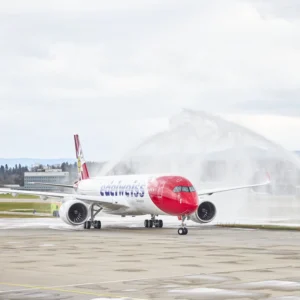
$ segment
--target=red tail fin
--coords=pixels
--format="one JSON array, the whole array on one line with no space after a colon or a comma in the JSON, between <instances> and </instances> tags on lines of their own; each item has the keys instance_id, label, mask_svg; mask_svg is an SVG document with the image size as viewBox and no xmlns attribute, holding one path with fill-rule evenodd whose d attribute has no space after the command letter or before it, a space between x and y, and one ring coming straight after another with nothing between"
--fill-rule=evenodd
<instances>
[{"instance_id":1,"label":"red tail fin","mask_svg":"<svg viewBox=\"0 0 300 300\"><path fill-rule=\"evenodd\" d=\"M89 174L86 163L84 158L82 149L79 138L79 135L75 134L74 137L76 153L77 162L78 172L78 176L79 180L82 180L89 179Z\"/></svg>"}]
</instances>

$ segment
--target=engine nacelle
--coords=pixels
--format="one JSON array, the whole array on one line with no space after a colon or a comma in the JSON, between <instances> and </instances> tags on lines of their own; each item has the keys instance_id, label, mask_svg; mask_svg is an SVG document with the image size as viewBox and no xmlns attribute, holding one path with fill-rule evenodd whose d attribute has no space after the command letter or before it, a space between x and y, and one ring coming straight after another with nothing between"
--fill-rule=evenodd
<instances>
[{"instance_id":1,"label":"engine nacelle","mask_svg":"<svg viewBox=\"0 0 300 300\"><path fill-rule=\"evenodd\" d=\"M199 205L197 209L194 213L190 215L190 219L193 221L197 223L207 223L211 222L214 218L216 214L216 208L214 204L208 201L204 201Z\"/></svg>"},{"instance_id":2,"label":"engine nacelle","mask_svg":"<svg viewBox=\"0 0 300 300\"><path fill-rule=\"evenodd\" d=\"M83 202L79 200L71 200L64 202L61 206L59 210L59 215L64 222L70 225L80 225L82 224L88 219L89 215L89 207Z\"/></svg>"}]
</instances>

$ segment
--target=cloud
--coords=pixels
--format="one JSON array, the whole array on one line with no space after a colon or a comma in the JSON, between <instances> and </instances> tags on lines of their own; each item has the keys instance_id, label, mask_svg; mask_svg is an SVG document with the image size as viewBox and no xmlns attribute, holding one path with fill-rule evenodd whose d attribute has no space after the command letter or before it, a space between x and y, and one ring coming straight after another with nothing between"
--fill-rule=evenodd
<instances>
[{"instance_id":1,"label":"cloud","mask_svg":"<svg viewBox=\"0 0 300 300\"><path fill-rule=\"evenodd\" d=\"M299 104L300 94L299 90L290 90L286 91L277 91L273 93L269 91L263 98L252 101L248 101L240 104L241 109L250 113L261 113L262 111L267 112L270 114L291 116L300 117L300 108Z\"/></svg>"},{"instance_id":2,"label":"cloud","mask_svg":"<svg viewBox=\"0 0 300 300\"><path fill-rule=\"evenodd\" d=\"M300 5L299 1L295 0L284 1L278 0L253 0L253 2L257 10L258 10L262 17L267 18L282 18L286 19L290 21L298 20L299 19L300 11Z\"/></svg>"},{"instance_id":3,"label":"cloud","mask_svg":"<svg viewBox=\"0 0 300 300\"><path fill-rule=\"evenodd\" d=\"M232 121L243 126L260 134L263 136L268 137L269 140L274 142L278 144L284 145L286 149L293 151L299 148L299 138L298 131L300 127L300 118L296 117L288 116L275 116L267 113L258 115L254 114L248 114L244 113L242 114L221 114L220 116L230 121Z\"/></svg>"},{"instance_id":4,"label":"cloud","mask_svg":"<svg viewBox=\"0 0 300 300\"><path fill-rule=\"evenodd\" d=\"M299 4L294 1L257 1L220 0L206 1L143 1L139 0L121 1L47 1L7 1L0 7L0 38L2 42L0 49L0 103L2 107L0 114L0 134L10 143L3 147L0 156L69 156L71 147L69 136L75 131L81 133L89 141L95 141L89 153L91 157L109 157L136 143L146 135L164 128L167 119L184 107L226 114L259 114L290 115L299 116L298 91L300 80L300 37L299 14L295 12ZM16 146L18 141L27 145L21 150ZM38 140L45 147L39 147Z\"/></svg>"}]
</instances>

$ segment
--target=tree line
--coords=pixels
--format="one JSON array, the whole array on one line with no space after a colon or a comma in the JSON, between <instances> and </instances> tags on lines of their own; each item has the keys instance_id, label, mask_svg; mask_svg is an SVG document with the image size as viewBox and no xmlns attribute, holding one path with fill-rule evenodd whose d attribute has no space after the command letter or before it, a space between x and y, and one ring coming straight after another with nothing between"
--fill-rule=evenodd
<instances>
[{"instance_id":1,"label":"tree line","mask_svg":"<svg viewBox=\"0 0 300 300\"><path fill-rule=\"evenodd\" d=\"M18 166L17 164L13 167L8 167L7 163L5 166L3 165L0 166L0 185L9 184L13 184L24 185L24 173L29 171L27 166L22 166L19 164Z\"/></svg>"},{"instance_id":2,"label":"tree line","mask_svg":"<svg viewBox=\"0 0 300 300\"><path fill-rule=\"evenodd\" d=\"M63 172L69 172L70 176L70 177L73 181L77 176L77 163L71 164L67 162L65 162L60 165L46 165L48 166L39 165L35 166L30 169L26 166L22 166L21 164L17 164L13 167L9 167L6 163L6 165L1 165L0 168L0 185L9 185L14 184L22 186L24 186L24 173L29 171L34 172L42 172L46 169L44 168L51 169L62 169Z\"/></svg>"},{"instance_id":3,"label":"tree line","mask_svg":"<svg viewBox=\"0 0 300 300\"><path fill-rule=\"evenodd\" d=\"M0 186L11 184L16 184L24 187L24 173L29 171L28 167L20 164L14 166L9 168L7 164L0 166ZM49 169L60 169L64 172L69 172L70 183L73 183L78 177L77 163L72 163L64 162L60 165L46 165L48 166L38 165L31 168L30 167L30 171L35 172L43 172L45 169L45 167ZM87 162L87 166L91 177L99 175L102 169L106 162ZM125 164L120 163L111 170L106 175L128 174L132 174L133 170Z\"/></svg>"}]
</instances>

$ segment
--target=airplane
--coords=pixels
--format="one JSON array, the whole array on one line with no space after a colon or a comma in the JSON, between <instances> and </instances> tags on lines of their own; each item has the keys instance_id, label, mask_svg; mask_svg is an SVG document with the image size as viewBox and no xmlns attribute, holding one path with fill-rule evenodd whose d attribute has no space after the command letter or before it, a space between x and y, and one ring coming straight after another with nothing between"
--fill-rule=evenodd
<instances>
[{"instance_id":1,"label":"airplane","mask_svg":"<svg viewBox=\"0 0 300 300\"><path fill-rule=\"evenodd\" d=\"M0 189L0 192L10 193L14 196L21 194L36 195L45 200L51 197L55 197L60 198L62 204L59 210L59 216L65 223L75 226L83 225L84 229L89 229L93 227L96 229L101 229L101 221L94 218L102 211L107 214L123 216L151 215L151 218L144 221L144 227L149 228L155 227L159 228L163 228L163 221L155 217L163 215L169 215L178 217L181 222L180 228L178 230L178 235L185 235L189 232L184 221L191 220L197 223L209 223L216 217L216 207L211 201L199 201L199 197L206 195L235 190L265 186L270 184L270 178L263 183L248 185L209 189L197 191L189 180L183 176L171 174L148 174L90 177L86 161L85 161L78 133L74 137L77 162L78 174L78 180L72 185L49 183L42 183L32 182L32 184L41 184L51 186L58 186L72 189L72 193L47 192L10 189Z\"/></svg>"}]
</instances>

